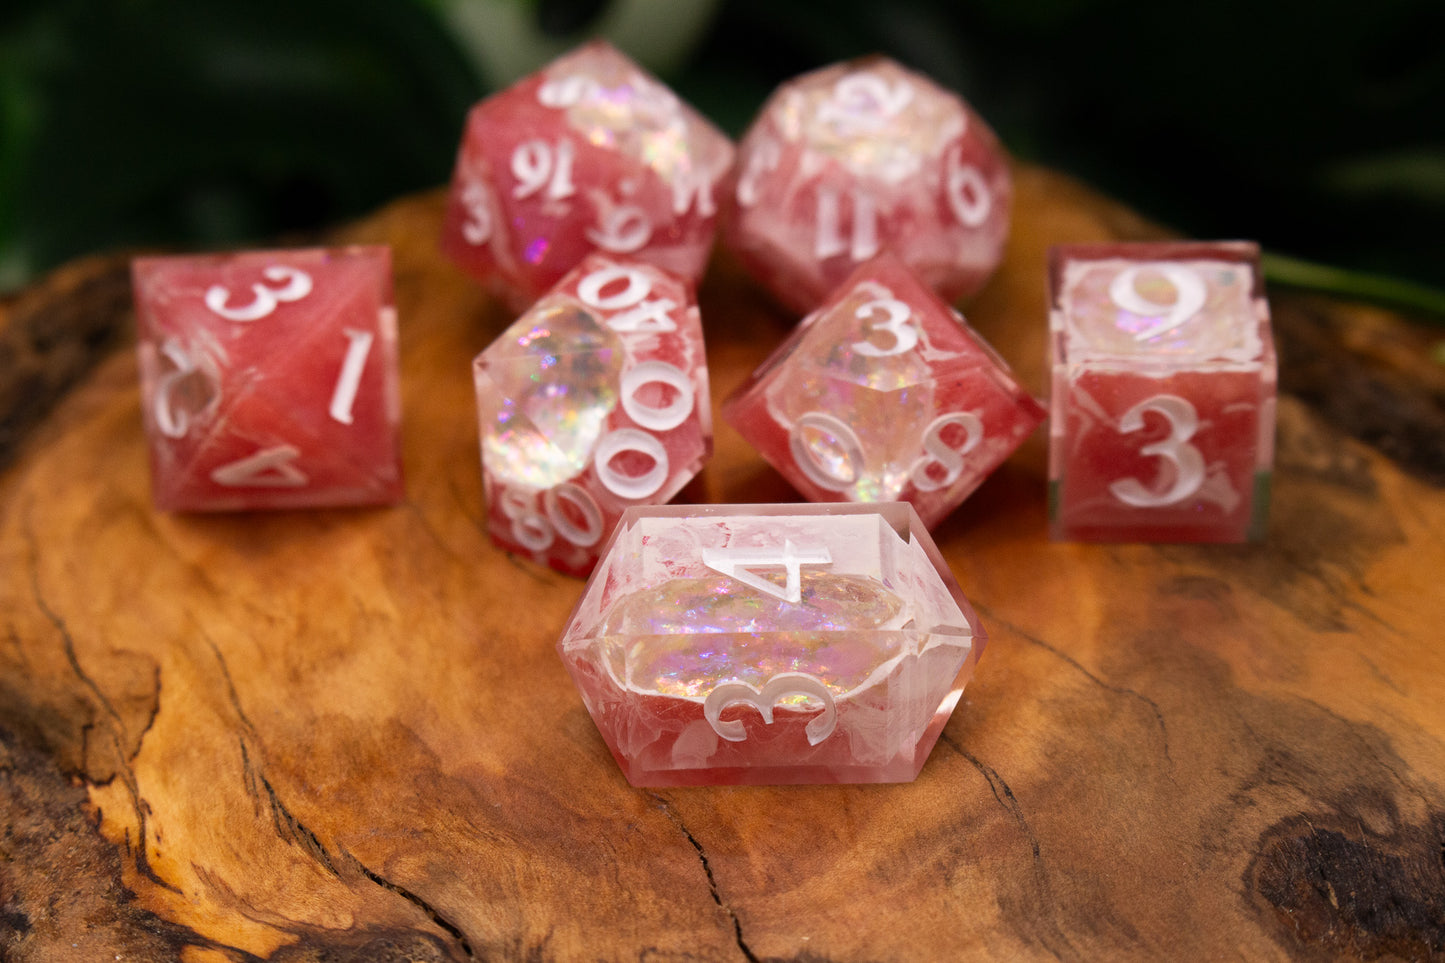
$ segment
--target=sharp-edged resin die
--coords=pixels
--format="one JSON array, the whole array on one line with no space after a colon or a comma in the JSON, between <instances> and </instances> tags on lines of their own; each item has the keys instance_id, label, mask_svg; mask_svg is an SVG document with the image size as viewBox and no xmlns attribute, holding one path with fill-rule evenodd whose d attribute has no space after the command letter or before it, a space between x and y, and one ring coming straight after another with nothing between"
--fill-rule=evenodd
<instances>
[{"instance_id":1,"label":"sharp-edged resin die","mask_svg":"<svg viewBox=\"0 0 1445 963\"><path fill-rule=\"evenodd\" d=\"M132 266L138 330L143 416L150 449L155 504L162 509L194 511L393 504L403 496L398 439L400 408L390 250L379 246L136 259Z\"/></svg>"},{"instance_id":2,"label":"sharp-edged resin die","mask_svg":"<svg viewBox=\"0 0 1445 963\"><path fill-rule=\"evenodd\" d=\"M657 80L611 46L599 41L584 46L478 104L468 116L452 181L442 238L442 250L467 272L496 282L519 310L548 290L590 252L633 256L696 282L703 272L712 245L717 204L715 185L730 169L735 149L726 137Z\"/></svg>"},{"instance_id":3,"label":"sharp-edged resin die","mask_svg":"<svg viewBox=\"0 0 1445 963\"><path fill-rule=\"evenodd\" d=\"M630 783L642 786L910 781L917 776L974 670L985 640L979 622L915 512L902 502L880 505L710 505L631 509L624 514L557 647L604 740Z\"/></svg>"},{"instance_id":4,"label":"sharp-edged resin die","mask_svg":"<svg viewBox=\"0 0 1445 963\"><path fill-rule=\"evenodd\" d=\"M1267 512L1275 420L1276 361L1256 245L1244 242L1069 245L1053 248L1050 260L1050 532L1056 539L1094 541L1237 542L1262 537Z\"/></svg>"},{"instance_id":5,"label":"sharp-edged resin die","mask_svg":"<svg viewBox=\"0 0 1445 963\"><path fill-rule=\"evenodd\" d=\"M698 472L712 451L710 395L700 320L690 283L663 270L637 261L592 254L476 357L474 364L489 531L500 547L527 555L565 573L582 576L593 570L605 536L627 506L666 503Z\"/></svg>"},{"instance_id":6,"label":"sharp-edged resin die","mask_svg":"<svg viewBox=\"0 0 1445 963\"><path fill-rule=\"evenodd\" d=\"M1012 187L1006 157L995 135L977 114L955 94L885 58L876 57L834 65L793 79L773 94L739 144L736 183L726 211L725 239L747 267L785 304L802 313L816 307L858 264L890 249L951 302L980 288L1000 262L1007 234Z\"/></svg>"},{"instance_id":7,"label":"sharp-edged resin die","mask_svg":"<svg viewBox=\"0 0 1445 963\"><path fill-rule=\"evenodd\" d=\"M789 338L723 403L722 416L803 494L813 501L909 501L930 529L957 506L1044 420L1044 410L1015 380L1003 360L956 313L895 259L885 254L856 270L821 308L802 321Z\"/></svg>"}]
</instances>

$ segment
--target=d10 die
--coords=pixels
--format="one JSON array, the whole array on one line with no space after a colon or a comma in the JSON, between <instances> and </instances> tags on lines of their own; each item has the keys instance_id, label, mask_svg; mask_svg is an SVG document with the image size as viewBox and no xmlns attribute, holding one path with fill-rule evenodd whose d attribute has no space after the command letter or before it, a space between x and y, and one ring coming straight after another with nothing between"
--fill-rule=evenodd
<instances>
[{"instance_id":1,"label":"d10 die","mask_svg":"<svg viewBox=\"0 0 1445 963\"><path fill-rule=\"evenodd\" d=\"M821 69L788 82L771 97L739 146L738 176L725 227L727 241L753 273L784 303L800 311L812 310L861 262L886 249L894 252L949 301L978 290L1000 262L1008 228L1011 184L1006 158L993 132L960 98L885 58L870 58Z\"/></svg>"},{"instance_id":2,"label":"d10 die","mask_svg":"<svg viewBox=\"0 0 1445 963\"><path fill-rule=\"evenodd\" d=\"M379 246L350 248L250 252L231 255L137 259L132 268L137 312L143 415L149 441L156 506L174 510L221 510L389 504L403 497L397 433L400 411L390 251Z\"/></svg>"},{"instance_id":3,"label":"d10 die","mask_svg":"<svg viewBox=\"0 0 1445 963\"><path fill-rule=\"evenodd\" d=\"M789 339L723 403L722 415L811 501L909 501L930 529L957 506L1043 422L1044 410L1013 378L1006 364L964 321L897 260L885 255L859 268L825 304L801 323Z\"/></svg>"},{"instance_id":4,"label":"d10 die","mask_svg":"<svg viewBox=\"0 0 1445 963\"><path fill-rule=\"evenodd\" d=\"M1055 247L1051 252L1051 333L1050 518L1053 538L1074 540L1232 542L1260 538L1266 518L1275 420L1276 362L1255 245L1247 243L1154 243Z\"/></svg>"},{"instance_id":5,"label":"d10 die","mask_svg":"<svg viewBox=\"0 0 1445 963\"><path fill-rule=\"evenodd\" d=\"M474 360L489 531L499 545L580 577L593 569L604 539L624 509L632 505L667 502L694 475L711 454L712 434L709 388L700 321L690 284L667 272L639 262L594 255L586 259Z\"/></svg>"},{"instance_id":6,"label":"d10 die","mask_svg":"<svg viewBox=\"0 0 1445 963\"><path fill-rule=\"evenodd\" d=\"M674 506L628 510L622 518L559 643L559 652L609 749L631 783L642 786L737 783L899 782L915 779L967 683L985 644L982 628L916 514L902 503L875 506Z\"/></svg>"},{"instance_id":7,"label":"d10 die","mask_svg":"<svg viewBox=\"0 0 1445 963\"><path fill-rule=\"evenodd\" d=\"M588 44L476 106L468 117L453 178L442 238L442 250L464 269L482 279L496 279L518 309L530 304L591 252L633 256L695 281L704 270L713 239L716 208L714 184L730 170L734 151L730 141L665 87L612 47L600 42Z\"/></svg>"}]
</instances>

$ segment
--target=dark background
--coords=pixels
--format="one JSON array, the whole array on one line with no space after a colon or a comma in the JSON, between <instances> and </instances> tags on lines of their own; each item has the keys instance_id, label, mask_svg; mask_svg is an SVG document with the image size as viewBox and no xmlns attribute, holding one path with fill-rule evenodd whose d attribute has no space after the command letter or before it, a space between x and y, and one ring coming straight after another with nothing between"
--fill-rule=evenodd
<instances>
[{"instance_id":1,"label":"dark background","mask_svg":"<svg viewBox=\"0 0 1445 963\"><path fill-rule=\"evenodd\" d=\"M1272 252L1421 285L1381 290L1421 306L1445 294L1445 4L1437 0L1374 0L1369 4L1219 1L1176 5L1152 0L832 0L90 0L6 0L0 7L0 290L80 253L130 245L222 246L267 240L360 214L394 197L446 181L467 108L506 76L489 56L544 60L630 13L646 25L622 44L730 133L739 134L773 86L793 75L853 55L884 52L959 91L990 121L1014 155L1069 171L1190 236L1257 238ZM505 16L524 35L506 38L481 21ZM1335 274L1324 280L1366 290L1375 280Z\"/></svg>"}]
</instances>

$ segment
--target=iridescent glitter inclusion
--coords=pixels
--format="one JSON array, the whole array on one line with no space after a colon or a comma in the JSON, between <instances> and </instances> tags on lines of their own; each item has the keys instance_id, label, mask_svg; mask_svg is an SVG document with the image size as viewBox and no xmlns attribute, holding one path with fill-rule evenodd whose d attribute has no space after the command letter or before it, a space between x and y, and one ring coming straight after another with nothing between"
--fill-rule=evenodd
<instances>
[{"instance_id":1,"label":"iridescent glitter inclusion","mask_svg":"<svg viewBox=\"0 0 1445 963\"><path fill-rule=\"evenodd\" d=\"M840 694L857 687L899 654L901 646L882 644L886 639L898 643L915 634L903 627L911 617L903 599L875 579L866 576L804 571L801 576L802 600L795 605L726 577L675 578L617 600L598 629L616 672L618 660L624 664L617 678L631 690L700 701L722 682L737 680L759 685L781 672L805 672ZM806 701L802 696L784 700L784 704Z\"/></svg>"},{"instance_id":2,"label":"iridescent glitter inclusion","mask_svg":"<svg viewBox=\"0 0 1445 963\"><path fill-rule=\"evenodd\" d=\"M620 338L575 304L562 302L538 307L521 318L484 353L485 373L497 396L492 416L484 426L483 453L488 468L502 482L540 490L560 485L586 468L609 415L618 404L617 391L624 359Z\"/></svg>"}]
</instances>

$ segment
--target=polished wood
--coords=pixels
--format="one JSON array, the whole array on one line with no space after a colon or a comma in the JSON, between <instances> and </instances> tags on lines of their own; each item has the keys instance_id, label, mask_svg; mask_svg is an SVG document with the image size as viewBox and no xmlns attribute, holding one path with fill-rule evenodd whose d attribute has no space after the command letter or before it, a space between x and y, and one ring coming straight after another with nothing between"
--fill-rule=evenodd
<instances>
[{"instance_id":1,"label":"polished wood","mask_svg":"<svg viewBox=\"0 0 1445 963\"><path fill-rule=\"evenodd\" d=\"M916 783L880 786L639 790L626 785L552 649L583 583L498 552L486 539L469 361L510 319L435 252L443 199L435 193L403 200L334 238L393 245L402 342L406 503L391 509L206 516L159 514L151 506L122 257L77 264L0 305L0 386L29 370L34 389L0 396L0 521L0 958L8 960L608 960L1301 959L1445 955L1445 648L1437 625L1445 608L1445 369L1430 358L1442 332L1371 307L1273 291L1283 368L1273 512L1266 541L1252 546L1078 545L1046 540L1044 444L1037 435L935 534L992 637L977 674ZM965 313L1036 392L1043 388L1045 250L1050 243L1157 237L1161 231L1067 178L1024 166L1007 263ZM720 255L701 293L716 402L764 357L792 322ZM685 500L768 501L795 497L726 424L717 424L717 453Z\"/></svg>"}]
</instances>

